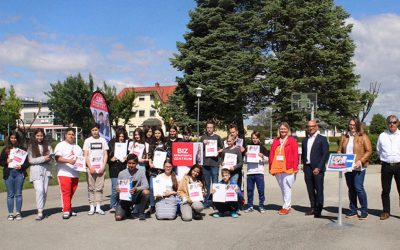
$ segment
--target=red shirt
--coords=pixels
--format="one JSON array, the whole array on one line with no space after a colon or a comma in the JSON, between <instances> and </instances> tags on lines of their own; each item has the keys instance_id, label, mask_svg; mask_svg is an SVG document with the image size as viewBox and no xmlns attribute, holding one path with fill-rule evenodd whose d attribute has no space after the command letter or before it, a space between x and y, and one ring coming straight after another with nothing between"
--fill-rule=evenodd
<instances>
[{"instance_id":1,"label":"red shirt","mask_svg":"<svg viewBox=\"0 0 400 250\"><path fill-rule=\"evenodd\" d=\"M298 171L298 165L299 161L298 154L298 146L297 142L293 137L289 136L285 144L284 149L286 160L286 169L293 169L293 173ZM280 147L280 138L276 137L273 141L272 145L271 146L269 158L269 167L271 168L272 163L274 159L275 154L275 150Z\"/></svg>"}]
</instances>

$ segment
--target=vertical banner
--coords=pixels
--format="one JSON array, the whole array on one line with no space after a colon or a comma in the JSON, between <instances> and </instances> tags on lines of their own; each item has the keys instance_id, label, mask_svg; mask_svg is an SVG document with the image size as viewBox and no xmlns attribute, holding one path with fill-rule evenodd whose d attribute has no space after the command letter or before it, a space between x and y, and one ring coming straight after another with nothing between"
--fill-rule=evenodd
<instances>
[{"instance_id":1,"label":"vertical banner","mask_svg":"<svg viewBox=\"0 0 400 250\"><path fill-rule=\"evenodd\" d=\"M111 138L111 129L109 116L108 107L104 96L101 91L95 91L92 95L90 103L90 110L91 110L94 121L99 125L100 129L100 136L106 139L107 143Z\"/></svg>"},{"instance_id":2,"label":"vertical banner","mask_svg":"<svg viewBox=\"0 0 400 250\"><path fill-rule=\"evenodd\" d=\"M201 165L203 165L203 143L199 142L194 143L190 142L176 142L172 143L172 162L174 166L192 166L196 164Z\"/></svg>"}]
</instances>

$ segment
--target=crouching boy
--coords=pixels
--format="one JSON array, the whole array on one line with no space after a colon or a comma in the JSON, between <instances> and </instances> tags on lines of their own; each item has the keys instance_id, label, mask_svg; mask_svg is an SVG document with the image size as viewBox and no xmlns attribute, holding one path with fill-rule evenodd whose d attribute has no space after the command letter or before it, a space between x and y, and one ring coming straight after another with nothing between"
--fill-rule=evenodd
<instances>
[{"instance_id":1,"label":"crouching boy","mask_svg":"<svg viewBox=\"0 0 400 250\"><path fill-rule=\"evenodd\" d=\"M118 221L131 217L131 208L133 204L139 207L139 220L144 220L146 219L144 211L148 205L150 195L148 182L145 174L145 170L141 170L137 169L138 160L137 156L133 154L129 154L127 157L127 168L119 173L118 179L126 180L130 180L133 184L133 186L130 190L131 197L131 201L124 200L120 200L115 213L115 220ZM116 191L120 192L119 186Z\"/></svg>"},{"instance_id":2,"label":"crouching boy","mask_svg":"<svg viewBox=\"0 0 400 250\"><path fill-rule=\"evenodd\" d=\"M227 185L227 188L233 188L235 193L236 193L237 197L236 201L232 201L218 202L214 201L213 203L218 212L213 214L213 217L218 218L224 216L227 212L232 218L237 218L238 216L237 209L238 211L239 202L242 198L240 190L237 184L232 180L231 179L231 174L229 170L227 169L223 169L221 170L222 180L218 183ZM216 189L213 187L212 191L213 195L216 195ZM228 195L225 196L228 197Z\"/></svg>"}]
</instances>

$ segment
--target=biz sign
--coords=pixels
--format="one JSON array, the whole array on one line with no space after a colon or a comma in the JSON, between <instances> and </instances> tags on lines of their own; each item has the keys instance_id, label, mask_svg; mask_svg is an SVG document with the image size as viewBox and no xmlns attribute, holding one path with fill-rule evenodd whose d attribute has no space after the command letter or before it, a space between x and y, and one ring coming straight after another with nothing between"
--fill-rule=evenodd
<instances>
[{"instance_id":1,"label":"biz sign","mask_svg":"<svg viewBox=\"0 0 400 250\"><path fill-rule=\"evenodd\" d=\"M175 166L192 166L194 163L194 144L190 142L176 142L172 143L172 164Z\"/></svg>"}]
</instances>

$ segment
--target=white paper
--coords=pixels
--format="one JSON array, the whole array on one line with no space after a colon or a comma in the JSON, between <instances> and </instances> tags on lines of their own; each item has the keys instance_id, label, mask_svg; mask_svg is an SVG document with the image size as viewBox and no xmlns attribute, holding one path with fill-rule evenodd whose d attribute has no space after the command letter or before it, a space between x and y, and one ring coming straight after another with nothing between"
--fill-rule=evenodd
<instances>
[{"instance_id":1,"label":"white paper","mask_svg":"<svg viewBox=\"0 0 400 250\"><path fill-rule=\"evenodd\" d=\"M164 180L165 179L160 176L162 175L157 176L157 177L152 179L153 183L153 191L154 197L159 196L163 196L166 191L166 185Z\"/></svg>"},{"instance_id":2,"label":"white paper","mask_svg":"<svg viewBox=\"0 0 400 250\"><path fill-rule=\"evenodd\" d=\"M231 166L232 167L237 164L237 155L235 154L229 153L225 153L224 157L224 161L223 161L224 163L223 168L228 168L229 170Z\"/></svg>"},{"instance_id":3,"label":"white paper","mask_svg":"<svg viewBox=\"0 0 400 250\"><path fill-rule=\"evenodd\" d=\"M155 150L154 152L153 163L155 167L155 168L159 169L163 169L165 160L166 160L167 154L167 152L163 151Z\"/></svg>"},{"instance_id":4,"label":"white paper","mask_svg":"<svg viewBox=\"0 0 400 250\"><path fill-rule=\"evenodd\" d=\"M93 169L94 168L97 174L98 172L99 174L100 169L104 168L103 167L103 157L101 156L97 156L95 157L91 157L90 159L90 163Z\"/></svg>"},{"instance_id":5,"label":"white paper","mask_svg":"<svg viewBox=\"0 0 400 250\"><path fill-rule=\"evenodd\" d=\"M205 157L215 157L219 154L217 153L218 149L217 147L218 145L218 141L216 140L206 140L208 141L206 145L205 143Z\"/></svg>"},{"instance_id":6,"label":"white paper","mask_svg":"<svg viewBox=\"0 0 400 250\"><path fill-rule=\"evenodd\" d=\"M81 172L86 172L86 161L84 157L82 156L76 156L76 161L74 165L73 165L75 170Z\"/></svg>"},{"instance_id":7,"label":"white paper","mask_svg":"<svg viewBox=\"0 0 400 250\"><path fill-rule=\"evenodd\" d=\"M227 185L226 194L226 202L238 201L237 192L236 194L235 188L238 186L236 185Z\"/></svg>"},{"instance_id":8,"label":"white paper","mask_svg":"<svg viewBox=\"0 0 400 250\"><path fill-rule=\"evenodd\" d=\"M178 181L178 182L183 179L185 175L189 172L191 167L183 166L177 166L176 171L177 169L177 173L176 177Z\"/></svg>"},{"instance_id":9,"label":"white paper","mask_svg":"<svg viewBox=\"0 0 400 250\"><path fill-rule=\"evenodd\" d=\"M215 191L212 196L213 202L220 202L224 203L225 202L226 194L226 186L228 186L224 184L220 184L214 183L213 185L213 189L215 189Z\"/></svg>"},{"instance_id":10,"label":"white paper","mask_svg":"<svg viewBox=\"0 0 400 250\"><path fill-rule=\"evenodd\" d=\"M136 154L135 155L139 158L137 159L142 159L143 157L144 150L145 148L145 144L135 143L134 143L130 153Z\"/></svg>"},{"instance_id":11,"label":"white paper","mask_svg":"<svg viewBox=\"0 0 400 250\"><path fill-rule=\"evenodd\" d=\"M192 202L201 201L203 201L203 195L202 188L200 184L201 183L192 183L188 185L189 195Z\"/></svg>"},{"instance_id":12,"label":"white paper","mask_svg":"<svg viewBox=\"0 0 400 250\"><path fill-rule=\"evenodd\" d=\"M119 161L124 162L127 155L127 143L115 143L114 154L114 155Z\"/></svg>"},{"instance_id":13,"label":"white paper","mask_svg":"<svg viewBox=\"0 0 400 250\"><path fill-rule=\"evenodd\" d=\"M8 168L14 168L18 165L20 165L21 166L25 161L28 154L27 152L21 149L17 148L12 148L14 149L11 149L9 157L12 161L8 164Z\"/></svg>"},{"instance_id":14,"label":"white paper","mask_svg":"<svg viewBox=\"0 0 400 250\"><path fill-rule=\"evenodd\" d=\"M237 140L235 142L235 146L238 147L242 147L243 145L243 139L239 138L237 138ZM226 139L224 142L224 148L227 148L228 146Z\"/></svg>"},{"instance_id":15,"label":"white paper","mask_svg":"<svg viewBox=\"0 0 400 250\"><path fill-rule=\"evenodd\" d=\"M132 195L130 194L130 190L132 187L132 182L128 179L118 179L119 197L120 200L131 201L132 199Z\"/></svg>"},{"instance_id":16,"label":"white paper","mask_svg":"<svg viewBox=\"0 0 400 250\"><path fill-rule=\"evenodd\" d=\"M258 145L248 145L247 147L247 151L246 156L247 162L254 163L259 163L260 159L259 155L260 151L260 146Z\"/></svg>"}]
</instances>

